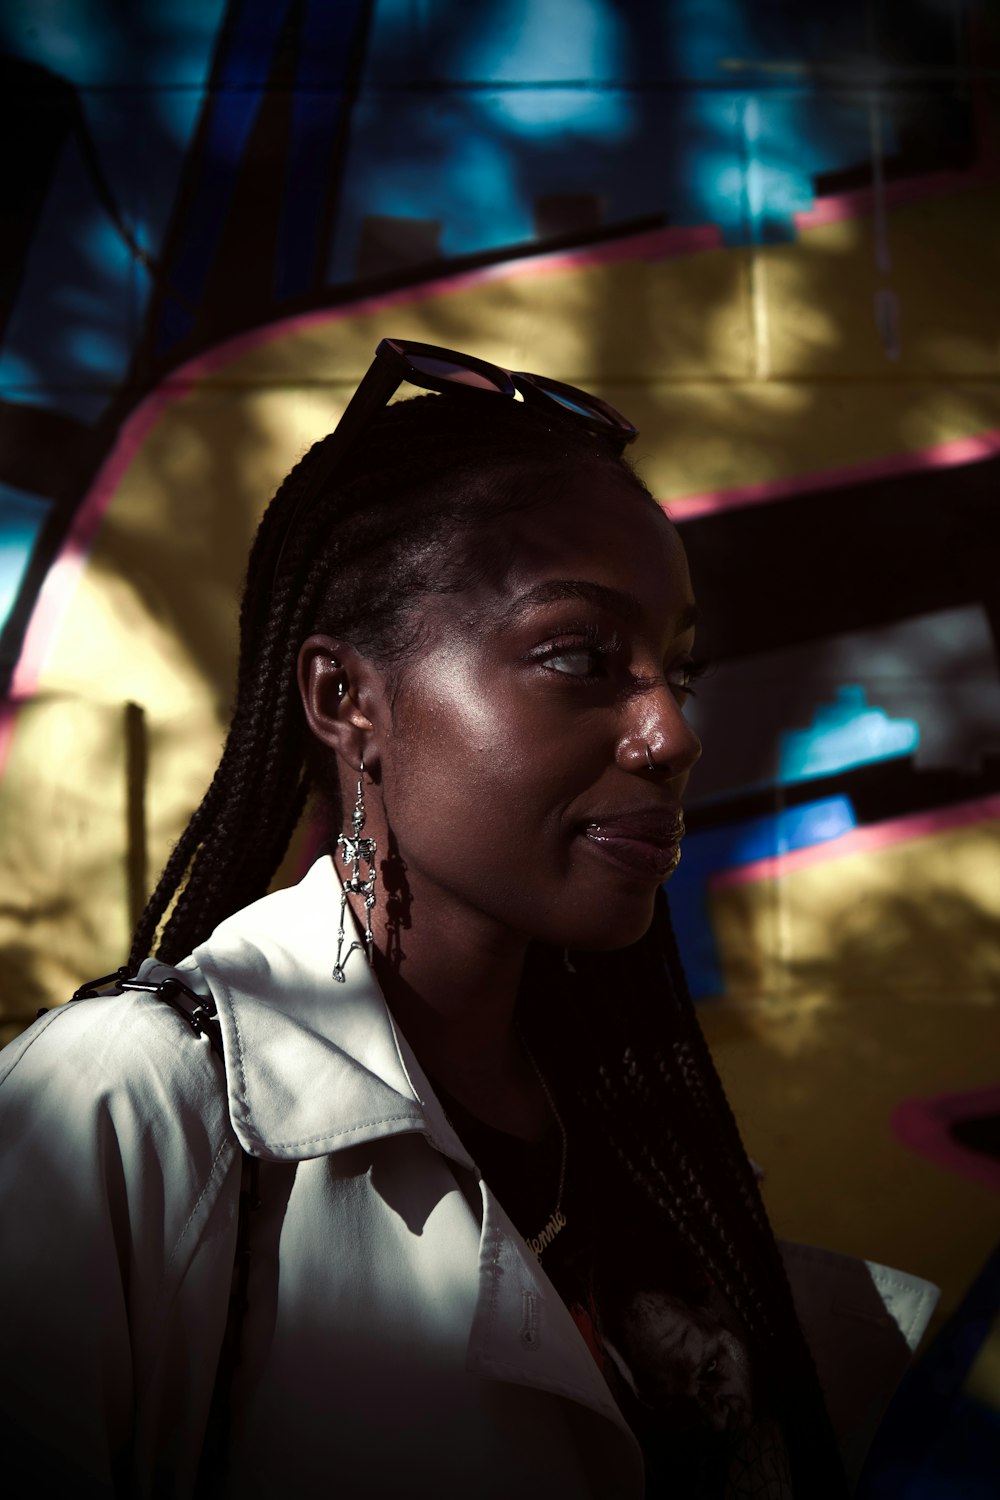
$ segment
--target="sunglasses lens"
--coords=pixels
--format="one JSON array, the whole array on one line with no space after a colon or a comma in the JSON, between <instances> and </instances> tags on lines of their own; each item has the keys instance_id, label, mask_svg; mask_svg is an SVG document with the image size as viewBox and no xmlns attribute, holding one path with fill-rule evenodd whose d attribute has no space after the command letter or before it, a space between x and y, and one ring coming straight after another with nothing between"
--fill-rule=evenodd
<instances>
[{"instance_id":1,"label":"sunglasses lens","mask_svg":"<svg viewBox=\"0 0 1000 1500\"><path fill-rule=\"evenodd\" d=\"M506 387L485 375L466 366L446 359L408 353L406 357L411 367L416 371L453 384L467 386L506 394Z\"/></svg>"},{"instance_id":2,"label":"sunglasses lens","mask_svg":"<svg viewBox=\"0 0 1000 1500\"><path fill-rule=\"evenodd\" d=\"M626 444L632 441L638 434L638 430L628 420L602 399L578 388L561 382L525 372L518 372L518 378L529 383L534 390L543 394L575 417L583 421L594 431L606 430Z\"/></svg>"},{"instance_id":3,"label":"sunglasses lens","mask_svg":"<svg viewBox=\"0 0 1000 1500\"><path fill-rule=\"evenodd\" d=\"M540 387L548 397L556 402L574 415L581 416L589 420L594 420L611 425L604 413L589 402L581 398L572 397L564 391L554 389L542 383Z\"/></svg>"}]
</instances>

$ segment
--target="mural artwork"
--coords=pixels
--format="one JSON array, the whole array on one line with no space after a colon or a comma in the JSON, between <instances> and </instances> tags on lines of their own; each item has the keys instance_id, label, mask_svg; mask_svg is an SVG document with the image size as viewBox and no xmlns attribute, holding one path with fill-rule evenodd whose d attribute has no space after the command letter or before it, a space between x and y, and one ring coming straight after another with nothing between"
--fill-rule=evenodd
<instances>
[{"instance_id":1,"label":"mural artwork","mask_svg":"<svg viewBox=\"0 0 1000 1500\"><path fill-rule=\"evenodd\" d=\"M1000 16L976 0L859 0L803 7L786 0L337 0L139 0L124 9L96 0L12 1L0 13L0 111L7 145L0 283L0 777L3 1040L87 978L116 968L156 873L212 772L228 711L240 570L259 515L281 475L335 421L384 333L445 344L600 391L639 426L638 466L683 533L704 623L697 651L711 663L690 711L706 749L692 785L684 860L669 892L692 990L781 1233L912 1269L942 1286L941 1324L970 1473L1000 1426L997 1229L1000 1008L1000 319L994 259L1000 228ZM925 1479L949 1466L957 1428L923 1417ZM881 1460L896 1486L866 1493L905 1495L888 1427ZM306 829L284 872L295 879L310 839Z\"/></svg>"}]
</instances>

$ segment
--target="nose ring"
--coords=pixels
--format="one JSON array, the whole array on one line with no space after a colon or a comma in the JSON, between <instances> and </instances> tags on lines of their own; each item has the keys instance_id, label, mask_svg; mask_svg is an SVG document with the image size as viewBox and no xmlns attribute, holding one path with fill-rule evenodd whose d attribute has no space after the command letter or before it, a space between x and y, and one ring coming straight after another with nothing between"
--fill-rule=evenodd
<instances>
[{"instance_id":1,"label":"nose ring","mask_svg":"<svg viewBox=\"0 0 1000 1500\"><path fill-rule=\"evenodd\" d=\"M649 743L647 741L645 745L646 763L646 768L651 772L656 769Z\"/></svg>"}]
</instances>

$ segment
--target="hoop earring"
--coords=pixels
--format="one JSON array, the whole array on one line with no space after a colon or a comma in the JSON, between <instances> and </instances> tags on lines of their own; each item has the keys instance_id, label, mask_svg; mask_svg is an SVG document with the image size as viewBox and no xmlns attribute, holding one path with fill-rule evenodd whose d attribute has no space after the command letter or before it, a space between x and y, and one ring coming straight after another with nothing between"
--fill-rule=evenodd
<instances>
[{"instance_id":1,"label":"hoop earring","mask_svg":"<svg viewBox=\"0 0 1000 1500\"><path fill-rule=\"evenodd\" d=\"M361 837L366 818L363 791L364 762L362 756L357 787L357 799L352 814L352 836L338 835L336 844L345 865L351 865L350 875L342 882L342 894L336 958L333 970L334 981L345 983L344 966L354 950L366 951L369 966L373 966L373 941L371 914L376 902L376 858L377 848L375 839ZM365 913L365 928L362 942L352 939L346 953L342 957L345 940L345 922L349 894L357 894L363 897ZM367 874L362 879L361 870L362 861L367 867Z\"/></svg>"}]
</instances>

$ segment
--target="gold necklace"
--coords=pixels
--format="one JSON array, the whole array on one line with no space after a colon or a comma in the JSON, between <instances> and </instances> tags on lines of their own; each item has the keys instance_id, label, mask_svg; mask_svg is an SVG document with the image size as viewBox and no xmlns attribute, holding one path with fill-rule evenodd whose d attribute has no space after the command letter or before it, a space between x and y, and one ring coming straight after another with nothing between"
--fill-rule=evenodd
<instances>
[{"instance_id":1,"label":"gold necklace","mask_svg":"<svg viewBox=\"0 0 1000 1500\"><path fill-rule=\"evenodd\" d=\"M549 1109L559 1129L561 1137L561 1156L556 1207L537 1236L526 1237L526 1244L540 1261L543 1253L566 1225L567 1221L562 1207L567 1157L567 1132L545 1078L531 1050L524 1039L523 1033L518 1028L518 1034L525 1053L540 1084Z\"/></svg>"}]
</instances>

